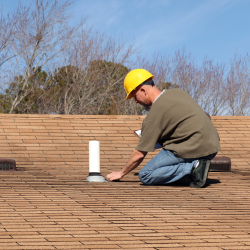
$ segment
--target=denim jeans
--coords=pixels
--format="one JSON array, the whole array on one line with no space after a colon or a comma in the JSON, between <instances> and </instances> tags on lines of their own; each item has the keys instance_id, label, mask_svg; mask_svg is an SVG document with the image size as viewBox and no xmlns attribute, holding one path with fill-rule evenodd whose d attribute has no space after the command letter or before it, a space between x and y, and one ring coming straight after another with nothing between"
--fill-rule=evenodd
<instances>
[{"instance_id":1,"label":"denim jeans","mask_svg":"<svg viewBox=\"0 0 250 250\"><path fill-rule=\"evenodd\" d=\"M153 185L158 184L159 185L170 183L178 180L185 176L185 175L190 174L192 169L197 162L199 158L193 159L188 159L180 158L174 155L174 153L168 150L162 149L159 153L142 168L139 174L140 181L144 184L149 185ZM217 153L202 158L205 158L211 160Z\"/></svg>"}]
</instances>

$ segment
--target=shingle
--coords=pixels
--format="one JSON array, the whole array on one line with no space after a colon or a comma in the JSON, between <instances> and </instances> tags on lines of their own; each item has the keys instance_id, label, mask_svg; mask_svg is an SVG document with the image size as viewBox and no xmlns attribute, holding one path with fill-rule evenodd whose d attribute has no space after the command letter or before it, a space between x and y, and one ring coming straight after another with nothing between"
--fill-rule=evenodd
<instances>
[{"instance_id":1,"label":"shingle","mask_svg":"<svg viewBox=\"0 0 250 250\"><path fill-rule=\"evenodd\" d=\"M35 249L61 249L139 249L244 249L249 249L250 217L249 209L250 201L250 117L212 117L212 121L218 129L221 140L222 151L217 154L230 157L232 162L232 172L210 172L205 189L191 190L186 182L163 186L143 186L136 175L145 163L154 157L159 150L153 153L149 153L142 164L119 182L107 183L90 183L85 180L88 174L88 140L100 140L101 148L101 172L104 176L112 171L122 169L139 140L134 134L132 130L140 129L144 116L96 116L74 115L12 115L0 114L0 149L3 157L8 157L16 160L18 172L0 171L0 249Z\"/></svg>"}]
</instances>

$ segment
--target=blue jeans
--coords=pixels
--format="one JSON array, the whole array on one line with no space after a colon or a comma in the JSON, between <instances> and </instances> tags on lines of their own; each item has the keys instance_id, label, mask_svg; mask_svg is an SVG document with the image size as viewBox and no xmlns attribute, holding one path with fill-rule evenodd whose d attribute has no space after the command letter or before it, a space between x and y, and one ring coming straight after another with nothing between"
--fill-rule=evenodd
<instances>
[{"instance_id":1,"label":"blue jeans","mask_svg":"<svg viewBox=\"0 0 250 250\"><path fill-rule=\"evenodd\" d=\"M158 184L159 185L170 183L178 180L185 176L185 175L190 174L192 169L197 162L199 158L193 159L186 159L175 156L172 152L168 150L162 149L159 153L142 168L139 174L140 181L144 184L149 185L153 185ZM217 153L202 158L205 158L211 160Z\"/></svg>"}]
</instances>

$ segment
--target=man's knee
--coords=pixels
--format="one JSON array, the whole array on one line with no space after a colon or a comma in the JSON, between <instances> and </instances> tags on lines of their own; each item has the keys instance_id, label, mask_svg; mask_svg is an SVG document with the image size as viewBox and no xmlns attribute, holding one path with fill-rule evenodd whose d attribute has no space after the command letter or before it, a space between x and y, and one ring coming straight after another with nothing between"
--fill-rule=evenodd
<instances>
[{"instance_id":1,"label":"man's knee","mask_svg":"<svg viewBox=\"0 0 250 250\"><path fill-rule=\"evenodd\" d=\"M151 183L149 181L148 174L143 171L140 171L139 174L139 178L142 183L146 185L150 185Z\"/></svg>"},{"instance_id":2,"label":"man's knee","mask_svg":"<svg viewBox=\"0 0 250 250\"><path fill-rule=\"evenodd\" d=\"M140 181L145 185L156 185L161 183L162 179L160 176L155 176L155 175L154 171L140 171L139 176Z\"/></svg>"}]
</instances>

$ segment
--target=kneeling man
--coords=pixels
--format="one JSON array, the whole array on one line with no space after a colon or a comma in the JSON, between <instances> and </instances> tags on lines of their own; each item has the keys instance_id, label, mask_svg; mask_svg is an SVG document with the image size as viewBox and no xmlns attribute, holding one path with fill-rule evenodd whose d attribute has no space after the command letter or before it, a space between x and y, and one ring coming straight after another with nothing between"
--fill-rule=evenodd
<instances>
[{"instance_id":1,"label":"kneeling man","mask_svg":"<svg viewBox=\"0 0 250 250\"><path fill-rule=\"evenodd\" d=\"M150 161L142 168L139 174L140 181L147 185L160 185L170 183L178 180L190 173L191 181L190 187L199 188L205 185L211 160L217 153L220 149L219 136L217 131L207 115L190 95L179 89L168 89L162 92L158 90L154 83L152 74L143 69L135 69L128 73L124 81L124 85L127 95L126 99L134 98L135 102L140 104L150 110L143 122L140 141L135 149L132 153L127 163L123 169L119 171L113 172L107 175L107 180L112 181L120 179L133 170L141 163L148 152L153 152L157 143L162 146L162 150Z\"/></svg>"}]
</instances>

